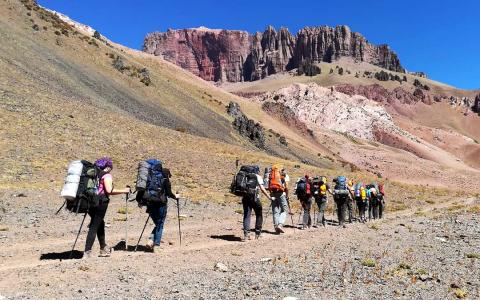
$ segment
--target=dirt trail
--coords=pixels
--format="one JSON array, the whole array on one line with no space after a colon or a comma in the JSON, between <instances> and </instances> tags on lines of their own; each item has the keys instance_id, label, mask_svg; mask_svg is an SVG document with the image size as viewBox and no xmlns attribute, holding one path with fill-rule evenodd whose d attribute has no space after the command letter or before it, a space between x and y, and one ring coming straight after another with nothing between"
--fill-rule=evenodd
<instances>
[{"instance_id":1,"label":"dirt trail","mask_svg":"<svg viewBox=\"0 0 480 300\"><path fill-rule=\"evenodd\" d=\"M424 215L431 215L455 205L472 205L475 199L453 199L426 207L422 211L422 217L415 211L403 211L387 214L385 219L364 224L355 223L344 229L334 226L305 231L289 228L284 235L278 236L272 233L271 212L265 222L264 233L259 241L240 242L242 216L235 212L240 205L196 204L188 202L181 212L188 217L182 222L183 246L179 247L175 206L170 207L164 235L165 244L154 254L143 252L143 247L137 252L115 251L110 258L94 258L88 261L61 259L67 257L81 219L64 212L52 217L55 207L50 203L47 208L42 203L50 194L32 196L25 198L4 198L7 210L4 222L10 229L0 235L0 260L0 294L12 298L91 298L96 299L105 294L109 298L118 298L108 290L114 288L124 292L124 297L187 299L208 296L213 299L229 298L233 299L250 297L238 291L235 284L246 274L252 274L248 280L257 282L261 277L268 281L277 276L300 276L292 279L292 285L303 284L303 278L318 268L330 271L308 288L299 290L288 288L275 291L275 282L263 283L263 288L252 293L262 299L293 295L298 295L310 298L310 291L330 290L329 280L334 280L340 268L353 268L354 272L374 272L357 266L362 257L372 257L393 264L382 253L395 257L402 257L408 247L421 251L424 243L436 248L437 237L444 239L445 233L429 233L431 240L422 241L427 231L417 227L432 221ZM125 222L116 222L118 208L123 204L119 199L113 199L107 214L107 241L112 247L125 237ZM147 216L135 209L129 216L129 246L134 246ZM474 252L480 241L466 232L464 236L469 236L469 251ZM214 271L213 267L218 261L226 264L230 270L225 273ZM133 288L127 282L144 280L145 286L140 289ZM85 227L77 244L79 250L83 249L86 232ZM391 275L382 268L376 271L385 278ZM357 288L346 283L344 287L349 293ZM313 267L306 265L304 260L313 260L317 262ZM429 261L428 269L436 269L436 264ZM169 278L169 284L154 285ZM280 265L291 273L275 269ZM478 294L478 282L471 281ZM266 278L260 273L271 272ZM438 276L432 270L429 277ZM58 290L51 290L52 285L58 286ZM75 251L75 259L82 255ZM78 284L73 283L74 278L80 280ZM151 223L145 231L152 229ZM316 294L315 298L325 298ZM299 220L296 213L294 221ZM152 269L157 264L159 268Z\"/></svg>"}]
</instances>

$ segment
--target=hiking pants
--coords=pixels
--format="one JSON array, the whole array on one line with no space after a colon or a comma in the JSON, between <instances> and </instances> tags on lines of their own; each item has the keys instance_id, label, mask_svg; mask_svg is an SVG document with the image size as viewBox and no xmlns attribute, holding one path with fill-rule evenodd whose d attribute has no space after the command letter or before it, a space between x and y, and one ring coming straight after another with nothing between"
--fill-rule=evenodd
<instances>
[{"instance_id":1,"label":"hiking pants","mask_svg":"<svg viewBox=\"0 0 480 300\"><path fill-rule=\"evenodd\" d=\"M299 199L303 209L304 214L303 215L303 223L302 221L303 226L308 226L309 228L312 224L312 220L310 212L311 211L312 203L312 198L310 197L304 197Z\"/></svg>"},{"instance_id":2,"label":"hiking pants","mask_svg":"<svg viewBox=\"0 0 480 300\"><path fill-rule=\"evenodd\" d=\"M272 207L273 223L275 228L279 225L284 225L288 211L288 203L286 198L286 194L283 192L277 191L279 192L272 192L270 196L275 198L272 202Z\"/></svg>"},{"instance_id":3,"label":"hiking pants","mask_svg":"<svg viewBox=\"0 0 480 300\"><path fill-rule=\"evenodd\" d=\"M255 195L246 195L242 197L243 211L243 229L245 234L248 234L250 231L250 222L252 209L255 213L256 220L255 223L255 230L256 234L260 234L262 229L263 218L262 209L262 205L259 198Z\"/></svg>"},{"instance_id":4,"label":"hiking pants","mask_svg":"<svg viewBox=\"0 0 480 300\"><path fill-rule=\"evenodd\" d=\"M382 219L383 217L383 212L385 208L385 200L383 199L379 201L379 218Z\"/></svg>"},{"instance_id":5,"label":"hiking pants","mask_svg":"<svg viewBox=\"0 0 480 300\"><path fill-rule=\"evenodd\" d=\"M86 240L85 251L90 251L92 248L97 235L99 243L101 249L105 248L106 244L105 239L105 224L104 219L108 206L109 201L100 199L100 203L99 206L89 209L88 214L91 219L87 236Z\"/></svg>"},{"instance_id":6,"label":"hiking pants","mask_svg":"<svg viewBox=\"0 0 480 300\"><path fill-rule=\"evenodd\" d=\"M327 197L319 197L321 198L316 198L315 200L318 207L319 212L318 213L316 222L318 226L319 224L325 225L325 211L327 204Z\"/></svg>"},{"instance_id":7,"label":"hiking pants","mask_svg":"<svg viewBox=\"0 0 480 300\"><path fill-rule=\"evenodd\" d=\"M371 207L372 215L373 219L379 219L379 202L377 198L372 198L371 201Z\"/></svg>"},{"instance_id":8,"label":"hiking pants","mask_svg":"<svg viewBox=\"0 0 480 300\"><path fill-rule=\"evenodd\" d=\"M160 246L162 236L165 222L167 214L167 205L165 204L163 205L153 205L148 207L148 212L155 225L151 233L150 238L154 241L154 245L156 246Z\"/></svg>"},{"instance_id":9,"label":"hiking pants","mask_svg":"<svg viewBox=\"0 0 480 300\"><path fill-rule=\"evenodd\" d=\"M339 226L343 226L345 221L345 212L347 204L347 201L349 201L349 198L347 197L336 197L335 200L337 207L337 214L338 218Z\"/></svg>"},{"instance_id":10,"label":"hiking pants","mask_svg":"<svg viewBox=\"0 0 480 300\"><path fill-rule=\"evenodd\" d=\"M353 200L349 197L347 200L347 205L349 220L350 223L352 223L353 215Z\"/></svg>"},{"instance_id":11,"label":"hiking pants","mask_svg":"<svg viewBox=\"0 0 480 300\"><path fill-rule=\"evenodd\" d=\"M368 211L368 215L369 219L372 219L373 217L373 213L372 208L373 210L372 200L370 199L366 202L367 208L366 208Z\"/></svg>"},{"instance_id":12,"label":"hiking pants","mask_svg":"<svg viewBox=\"0 0 480 300\"><path fill-rule=\"evenodd\" d=\"M359 215L359 219L364 220L365 220L366 216L366 209L367 203L360 198L358 198L357 197L356 202L358 209Z\"/></svg>"}]
</instances>

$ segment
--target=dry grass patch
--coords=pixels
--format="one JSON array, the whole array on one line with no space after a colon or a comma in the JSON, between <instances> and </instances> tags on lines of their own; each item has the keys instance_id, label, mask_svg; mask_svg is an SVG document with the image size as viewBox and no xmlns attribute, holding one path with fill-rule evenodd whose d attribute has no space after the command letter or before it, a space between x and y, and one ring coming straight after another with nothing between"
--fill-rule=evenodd
<instances>
[{"instance_id":1,"label":"dry grass patch","mask_svg":"<svg viewBox=\"0 0 480 300\"><path fill-rule=\"evenodd\" d=\"M127 214L127 212L130 214L134 211L130 208L124 207L120 207L117 211L117 213L122 214Z\"/></svg>"},{"instance_id":2,"label":"dry grass patch","mask_svg":"<svg viewBox=\"0 0 480 300\"><path fill-rule=\"evenodd\" d=\"M7 227L8 226L0 225L0 232L10 231L9 230L9 228Z\"/></svg>"},{"instance_id":3,"label":"dry grass patch","mask_svg":"<svg viewBox=\"0 0 480 300\"><path fill-rule=\"evenodd\" d=\"M369 267L375 267L377 263L375 259L371 258L363 258L361 262L362 266Z\"/></svg>"},{"instance_id":4,"label":"dry grass patch","mask_svg":"<svg viewBox=\"0 0 480 300\"><path fill-rule=\"evenodd\" d=\"M465 256L468 258L479 259L480 259L480 253L467 253Z\"/></svg>"}]
</instances>

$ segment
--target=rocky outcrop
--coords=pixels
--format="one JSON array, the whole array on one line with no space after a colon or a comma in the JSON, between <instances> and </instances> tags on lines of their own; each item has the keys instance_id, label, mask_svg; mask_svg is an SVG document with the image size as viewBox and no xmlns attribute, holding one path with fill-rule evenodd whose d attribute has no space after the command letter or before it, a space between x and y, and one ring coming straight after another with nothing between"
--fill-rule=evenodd
<instances>
[{"instance_id":1,"label":"rocky outcrop","mask_svg":"<svg viewBox=\"0 0 480 300\"><path fill-rule=\"evenodd\" d=\"M235 129L239 132L239 134L247 138L256 146L261 149L265 149L265 137L264 128L258 123L253 120L246 117L240 109L239 105L234 102L230 102L227 108L227 113L234 117L233 125Z\"/></svg>"},{"instance_id":2,"label":"rocky outcrop","mask_svg":"<svg viewBox=\"0 0 480 300\"><path fill-rule=\"evenodd\" d=\"M346 26L338 26L334 28L326 26L316 27L307 27L299 31L296 36L292 35L287 28L281 28L278 32L270 26L262 33L258 32L251 36L247 31L227 30L215 30L204 28L176 30L169 30L164 33L156 32L147 35L144 42L143 51L159 56L186 69L208 81L226 81L233 82L258 80L270 75L296 68L307 60L314 63L335 61L343 57L349 57L358 62L366 62L392 71L405 72L396 54L386 45L376 46L370 43L360 34L352 31Z\"/></svg>"},{"instance_id":3,"label":"rocky outcrop","mask_svg":"<svg viewBox=\"0 0 480 300\"><path fill-rule=\"evenodd\" d=\"M237 82L243 80L243 65L250 51L251 36L245 31L221 30L212 30L204 28L196 29L174 30L169 30L165 33L156 32L147 35L143 47L145 52L160 56L167 60L176 64L202 78L209 81L224 81Z\"/></svg>"},{"instance_id":4,"label":"rocky outcrop","mask_svg":"<svg viewBox=\"0 0 480 300\"><path fill-rule=\"evenodd\" d=\"M473 111L479 114L480 114L480 94L478 94L475 99L475 102L473 107Z\"/></svg>"}]
</instances>

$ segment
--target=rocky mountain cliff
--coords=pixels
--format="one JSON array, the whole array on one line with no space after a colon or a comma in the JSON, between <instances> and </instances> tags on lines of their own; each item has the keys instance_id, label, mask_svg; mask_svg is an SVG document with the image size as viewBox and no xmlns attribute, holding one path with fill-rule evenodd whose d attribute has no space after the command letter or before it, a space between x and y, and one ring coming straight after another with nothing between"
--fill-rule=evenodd
<instances>
[{"instance_id":1,"label":"rocky mountain cliff","mask_svg":"<svg viewBox=\"0 0 480 300\"><path fill-rule=\"evenodd\" d=\"M146 36L143 48L145 52L159 56L186 69L208 81L226 81L233 82L258 80L272 74L294 69L307 60L313 62L331 62L344 57L349 57L356 61L369 63L392 71L405 72L396 53L391 50L388 45L374 45L370 43L360 33L352 32L348 26L338 26L334 28L326 26L302 28L296 35L292 35L287 28L281 28L278 32L270 26L262 33L258 32L252 36L247 31L229 30L215 30L204 28L176 30L169 30L163 33L159 32L150 33Z\"/></svg>"}]
</instances>

